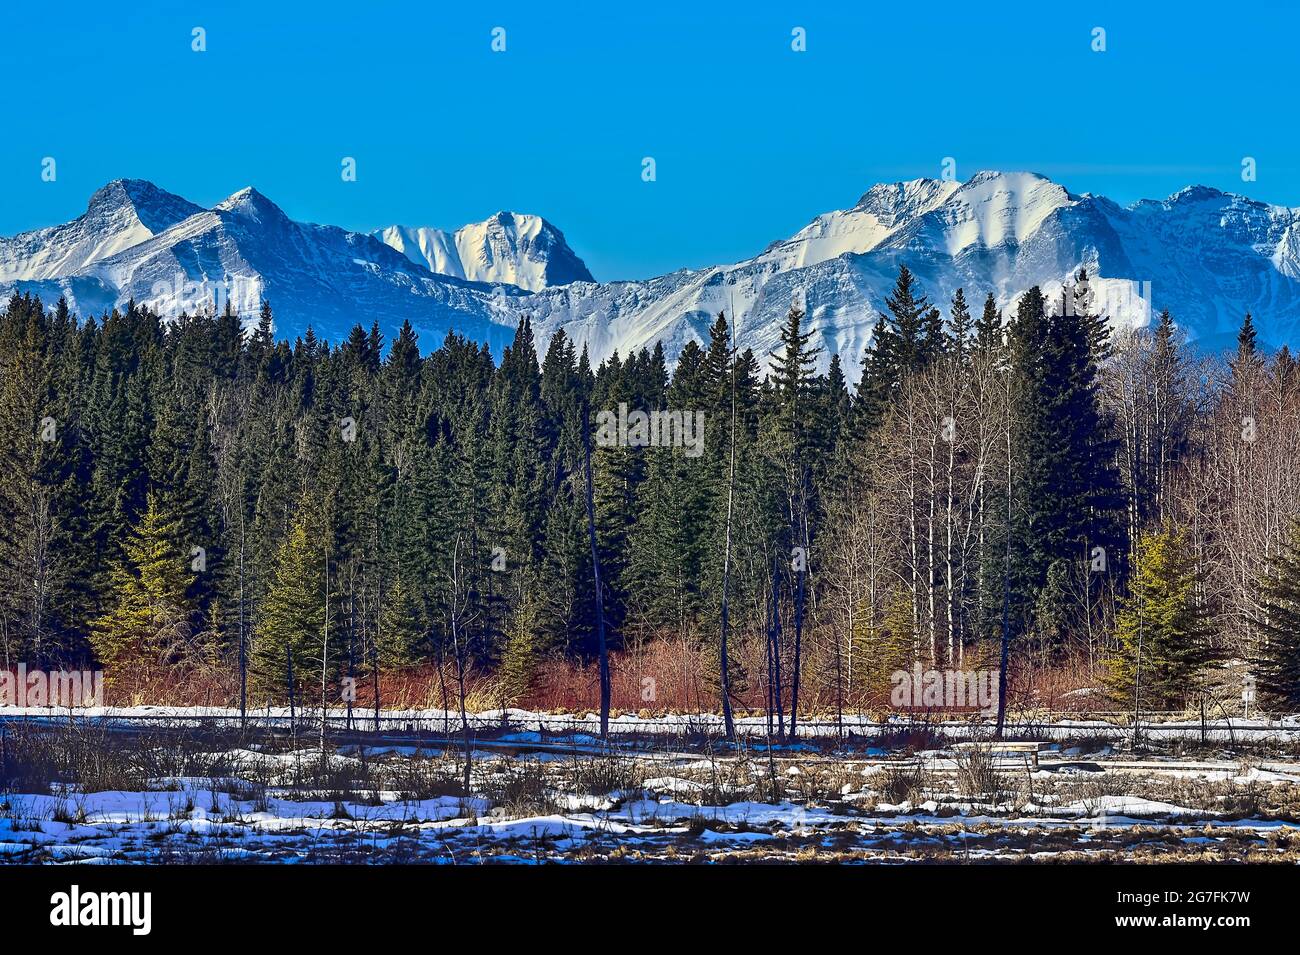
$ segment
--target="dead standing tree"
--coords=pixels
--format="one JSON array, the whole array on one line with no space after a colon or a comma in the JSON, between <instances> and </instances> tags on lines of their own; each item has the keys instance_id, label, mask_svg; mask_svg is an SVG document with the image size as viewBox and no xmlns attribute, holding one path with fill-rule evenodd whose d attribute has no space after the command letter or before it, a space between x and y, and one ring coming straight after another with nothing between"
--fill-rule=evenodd
<instances>
[{"instance_id":1,"label":"dead standing tree","mask_svg":"<svg viewBox=\"0 0 1300 955\"><path fill-rule=\"evenodd\" d=\"M593 474L592 476L591 423L589 407L583 406L584 470L586 489L586 508L592 561L599 662L600 694L600 735L603 740L607 739L611 696L611 685L603 606L603 599L595 518Z\"/></svg>"},{"instance_id":2,"label":"dead standing tree","mask_svg":"<svg viewBox=\"0 0 1300 955\"><path fill-rule=\"evenodd\" d=\"M730 700L729 647L729 592L736 465L737 367L734 335L729 325L730 341L728 351L731 370L730 445L721 591L719 666L721 703L723 712L725 738L729 741L735 737L734 720Z\"/></svg>"},{"instance_id":3,"label":"dead standing tree","mask_svg":"<svg viewBox=\"0 0 1300 955\"><path fill-rule=\"evenodd\" d=\"M773 554L770 587L766 618L766 652L768 668L767 718L768 736L772 736L773 712L776 716L776 731L778 739L783 738L785 730L781 660L780 577L779 557Z\"/></svg>"},{"instance_id":4,"label":"dead standing tree","mask_svg":"<svg viewBox=\"0 0 1300 955\"><path fill-rule=\"evenodd\" d=\"M456 669L457 690L464 750L463 788L466 796L470 794L472 767L472 745L466 698L466 674L468 663L467 627L476 615L467 615L471 602L471 588L468 584L460 554L463 535L458 532L453 543L451 566L448 581L450 586L449 615L449 627L452 638Z\"/></svg>"},{"instance_id":5,"label":"dead standing tree","mask_svg":"<svg viewBox=\"0 0 1300 955\"><path fill-rule=\"evenodd\" d=\"M327 759L325 747L327 715L327 683L330 609L330 568L329 549L327 544L324 550L324 604L325 608L322 645L320 694L321 716L319 739L322 770L327 766Z\"/></svg>"}]
</instances>

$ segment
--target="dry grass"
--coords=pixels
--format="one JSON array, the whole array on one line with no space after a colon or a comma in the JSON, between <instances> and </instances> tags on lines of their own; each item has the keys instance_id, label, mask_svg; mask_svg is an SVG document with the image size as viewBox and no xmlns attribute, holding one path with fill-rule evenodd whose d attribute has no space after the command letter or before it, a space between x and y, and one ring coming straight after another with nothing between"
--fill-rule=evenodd
<instances>
[{"instance_id":1,"label":"dry grass","mask_svg":"<svg viewBox=\"0 0 1300 955\"><path fill-rule=\"evenodd\" d=\"M959 792L968 798L984 800L995 803L1002 803L1009 795L1012 788L1008 777L997 769L997 758L989 748L971 747L953 751L956 764L956 776Z\"/></svg>"},{"instance_id":2,"label":"dry grass","mask_svg":"<svg viewBox=\"0 0 1300 955\"><path fill-rule=\"evenodd\" d=\"M921 760L916 759L884 764L874 775L873 783L878 790L883 801L898 806L906 801L915 804L925 801L928 792L934 784L934 776Z\"/></svg>"}]
</instances>

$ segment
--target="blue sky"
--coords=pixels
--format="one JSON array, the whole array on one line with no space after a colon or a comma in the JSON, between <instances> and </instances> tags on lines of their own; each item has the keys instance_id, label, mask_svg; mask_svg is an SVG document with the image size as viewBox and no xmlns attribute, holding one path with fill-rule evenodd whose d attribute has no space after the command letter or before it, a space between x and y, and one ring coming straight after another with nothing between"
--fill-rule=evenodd
<instances>
[{"instance_id":1,"label":"blue sky","mask_svg":"<svg viewBox=\"0 0 1300 955\"><path fill-rule=\"evenodd\" d=\"M452 228L503 208L541 214L559 226L599 280L630 278L747 257L826 210L849 206L874 182L939 175L943 157L954 157L959 179L983 168L1039 170L1077 192L1101 192L1123 202L1166 195L1194 181L1292 206L1300 205L1300 132L1295 121L1295 42L1300 14L1281 3L1181 3L1159 12L1131 3L1044 4L842 3L456 4L394 0L109 4L79 0L56 5L7 3L0 14L6 77L6 134L0 152L0 235L75 218L95 188L114 177L143 177L205 206L253 184L296 218L367 230L396 222ZM339 163L345 155L357 159L357 182L342 182ZM1240 180L1245 155L1257 160L1257 182ZM807 52L791 51L791 30L806 28ZM206 29L207 52L191 51L192 28ZM41 161L56 158L57 181L41 182ZM491 30L506 29L506 52L491 52ZM1092 29L1106 29L1106 52L1092 52ZM656 160L657 182L640 178L645 156Z\"/></svg>"}]
</instances>

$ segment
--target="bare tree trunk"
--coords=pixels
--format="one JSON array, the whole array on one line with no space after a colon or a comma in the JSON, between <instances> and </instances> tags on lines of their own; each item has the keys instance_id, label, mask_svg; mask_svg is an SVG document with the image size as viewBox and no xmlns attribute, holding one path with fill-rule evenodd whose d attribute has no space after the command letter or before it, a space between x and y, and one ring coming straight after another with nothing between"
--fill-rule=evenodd
<instances>
[{"instance_id":1,"label":"bare tree trunk","mask_svg":"<svg viewBox=\"0 0 1300 955\"><path fill-rule=\"evenodd\" d=\"M446 677L442 649L440 645L436 653L436 663L438 674L442 709L444 716L444 725L443 736L450 736L448 699Z\"/></svg>"},{"instance_id":2,"label":"bare tree trunk","mask_svg":"<svg viewBox=\"0 0 1300 955\"><path fill-rule=\"evenodd\" d=\"M954 590L955 580L953 547L954 543L954 484L956 437L956 409L954 400L950 406L953 432L949 435L946 474L947 483L945 509L945 587L948 658L950 668L961 666L958 628L956 611L957 595Z\"/></svg>"},{"instance_id":3,"label":"bare tree trunk","mask_svg":"<svg viewBox=\"0 0 1300 955\"><path fill-rule=\"evenodd\" d=\"M771 648L773 697L776 709L778 738L784 738L785 728L783 702L783 679L781 663L781 636L779 574L779 559L774 553L773 562L771 592L771 612L768 638Z\"/></svg>"},{"instance_id":4,"label":"bare tree trunk","mask_svg":"<svg viewBox=\"0 0 1300 955\"><path fill-rule=\"evenodd\" d=\"M1009 660L1010 630L1010 600L1012 561L1012 467L1011 370L1007 369L1006 413L1005 417L1006 433L1006 481L1005 485L1006 503L1005 554L1001 627L1001 638L998 698L996 724L996 738L1002 739L1005 724L1007 679Z\"/></svg>"},{"instance_id":5,"label":"bare tree trunk","mask_svg":"<svg viewBox=\"0 0 1300 955\"><path fill-rule=\"evenodd\" d=\"M729 587L735 476L736 466L736 367L734 341L729 346L729 356L732 367L731 417L730 424L730 456L725 527L721 595L719 661L720 691L724 723L724 733L727 740L734 740L735 732L730 698L729 651L728 645L729 631ZM735 317L733 312L733 326Z\"/></svg>"},{"instance_id":6,"label":"bare tree trunk","mask_svg":"<svg viewBox=\"0 0 1300 955\"><path fill-rule=\"evenodd\" d=\"M472 762L472 744L466 704L466 667L467 663L464 642L461 638L460 619L460 592L461 586L459 552L461 537L458 532L453 548L451 587L450 625L453 639L453 646L457 667L458 695L464 752L463 792L468 797L471 792Z\"/></svg>"},{"instance_id":7,"label":"bare tree trunk","mask_svg":"<svg viewBox=\"0 0 1300 955\"><path fill-rule=\"evenodd\" d=\"M600 688L600 737L607 740L611 689L608 652L603 607L603 592L600 574L600 567L595 520L589 409L584 404L583 423L584 449L584 465L586 489L586 505L592 562L598 644Z\"/></svg>"},{"instance_id":8,"label":"bare tree trunk","mask_svg":"<svg viewBox=\"0 0 1300 955\"><path fill-rule=\"evenodd\" d=\"M931 436L929 452L926 527L926 588L929 637L932 663L937 666L939 662L939 644L937 624L938 614L936 604L936 547L935 530L936 508L936 463L938 434Z\"/></svg>"},{"instance_id":9,"label":"bare tree trunk","mask_svg":"<svg viewBox=\"0 0 1300 955\"><path fill-rule=\"evenodd\" d=\"M382 603L382 584L376 605L375 616L375 635L370 645L372 661L373 691L374 699L374 728L377 733L380 728L380 692L379 669L379 642L381 629Z\"/></svg>"},{"instance_id":10,"label":"bare tree trunk","mask_svg":"<svg viewBox=\"0 0 1300 955\"><path fill-rule=\"evenodd\" d=\"M287 684L289 707L291 737L296 750L296 723L294 682L292 650L286 645L287 677Z\"/></svg>"},{"instance_id":11,"label":"bare tree trunk","mask_svg":"<svg viewBox=\"0 0 1300 955\"><path fill-rule=\"evenodd\" d=\"M353 711L355 680L356 611L355 607L356 597L353 587L354 582L350 580L347 643L348 664L349 692L345 694L345 704L346 710L345 727L350 732L353 727Z\"/></svg>"},{"instance_id":12,"label":"bare tree trunk","mask_svg":"<svg viewBox=\"0 0 1300 955\"><path fill-rule=\"evenodd\" d=\"M247 640L245 590L245 525L246 521L243 507L241 505L240 514L239 574L239 651L240 709L240 722L241 730L245 728L247 717Z\"/></svg>"},{"instance_id":13,"label":"bare tree trunk","mask_svg":"<svg viewBox=\"0 0 1300 955\"><path fill-rule=\"evenodd\" d=\"M329 606L329 554L327 546L325 552L325 607L321 665L321 721L319 734L322 766L326 763L325 747L327 708L326 685L330 611Z\"/></svg>"},{"instance_id":14,"label":"bare tree trunk","mask_svg":"<svg viewBox=\"0 0 1300 955\"><path fill-rule=\"evenodd\" d=\"M772 600L767 600L766 605L763 609L763 653L767 666L767 703L767 736L770 740L772 736L772 716L776 711L776 700L774 679L776 672L776 662L772 657Z\"/></svg>"},{"instance_id":15,"label":"bare tree trunk","mask_svg":"<svg viewBox=\"0 0 1300 955\"><path fill-rule=\"evenodd\" d=\"M795 569L796 581L794 600L794 620L795 632L793 668L791 678L791 707L790 736L797 737L797 725L801 668L802 631L807 570L808 547L806 513L800 517L803 528L803 559L800 569Z\"/></svg>"}]
</instances>

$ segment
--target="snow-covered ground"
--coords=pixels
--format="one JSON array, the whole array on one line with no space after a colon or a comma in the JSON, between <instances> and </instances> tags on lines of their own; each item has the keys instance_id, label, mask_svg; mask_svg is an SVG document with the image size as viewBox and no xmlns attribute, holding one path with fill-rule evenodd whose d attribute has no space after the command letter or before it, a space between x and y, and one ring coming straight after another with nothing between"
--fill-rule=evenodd
<instances>
[{"instance_id":1,"label":"snow-covered ground","mask_svg":"<svg viewBox=\"0 0 1300 955\"><path fill-rule=\"evenodd\" d=\"M188 764L206 766L205 774L149 777L137 789L93 791L63 783L0 794L0 861L49 863L186 862L361 863L632 862L1077 860L1226 861L1300 860L1300 761L1293 772L1249 764L1149 772L1121 768L1104 749L1032 770L1011 765L975 767L957 753L934 751L891 760L811 755L646 758L627 754L595 757L474 755L471 795L463 795L460 757L395 746L285 751L253 745L198 755Z\"/></svg>"}]
</instances>

